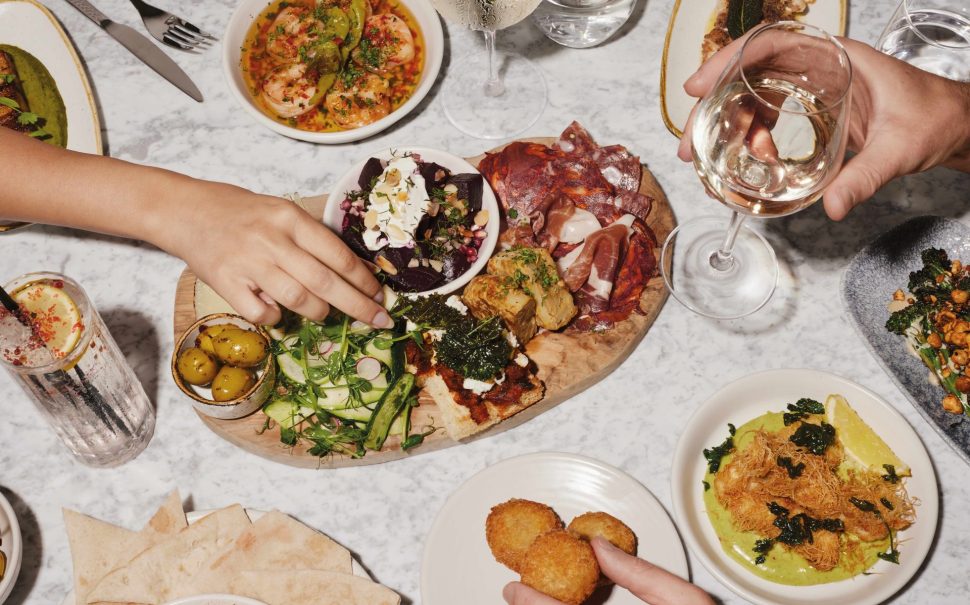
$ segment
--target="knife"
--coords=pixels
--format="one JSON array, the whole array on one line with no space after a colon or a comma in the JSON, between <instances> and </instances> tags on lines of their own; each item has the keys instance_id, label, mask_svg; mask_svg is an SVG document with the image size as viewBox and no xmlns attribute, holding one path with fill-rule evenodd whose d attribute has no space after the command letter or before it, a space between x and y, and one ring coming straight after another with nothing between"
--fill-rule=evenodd
<instances>
[{"instance_id":1,"label":"knife","mask_svg":"<svg viewBox=\"0 0 970 605\"><path fill-rule=\"evenodd\" d=\"M72 5L103 29L143 62L159 74L198 102L203 102L203 95L189 77L173 60L146 37L130 27L113 21L86 0L66 0Z\"/></svg>"}]
</instances>

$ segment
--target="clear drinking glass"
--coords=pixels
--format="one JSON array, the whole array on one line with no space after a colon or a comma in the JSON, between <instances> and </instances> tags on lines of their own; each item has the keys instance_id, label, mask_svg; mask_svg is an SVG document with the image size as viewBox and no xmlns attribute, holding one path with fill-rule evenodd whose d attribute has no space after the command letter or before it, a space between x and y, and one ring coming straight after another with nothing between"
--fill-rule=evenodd
<instances>
[{"instance_id":1,"label":"clear drinking glass","mask_svg":"<svg viewBox=\"0 0 970 605\"><path fill-rule=\"evenodd\" d=\"M818 28L795 22L782 22L762 28L751 35L720 77L718 82L696 107L690 135L695 168L708 193L734 211L726 230L722 218L704 218L684 223L672 232L663 246L661 266L667 287L678 301L699 314L720 319L743 317L761 308L770 298L777 282L778 264L771 246L763 236L743 225L747 217L774 217L792 214L815 202L840 169L844 158L850 102L851 65L842 45L836 39Z\"/></svg>"},{"instance_id":2,"label":"clear drinking glass","mask_svg":"<svg viewBox=\"0 0 970 605\"><path fill-rule=\"evenodd\" d=\"M44 343L46 328L38 318L35 330L23 325L12 313L0 306L0 363L29 396L63 442L79 461L99 468L117 466L136 457L147 445L154 431L155 413L149 398L82 288L70 278L54 273L32 273L17 278L4 287L14 298L36 286L61 289L76 308L76 316L59 309L60 316L43 319L45 323L74 321L72 329L79 335L69 350L53 354Z\"/></svg>"},{"instance_id":3,"label":"clear drinking glass","mask_svg":"<svg viewBox=\"0 0 970 605\"><path fill-rule=\"evenodd\" d=\"M497 51L495 46L497 30L509 27L526 18L542 0L432 0L432 4L445 19L453 23L484 32L486 53L470 55L450 68L442 92L442 103L447 117L456 128L469 135L485 139L500 139L512 137L526 130L536 122L544 109L547 101L546 85L542 73L532 62L517 54Z\"/></svg>"},{"instance_id":4,"label":"clear drinking glass","mask_svg":"<svg viewBox=\"0 0 970 605\"><path fill-rule=\"evenodd\" d=\"M575 48L588 48L601 44L613 36L627 21L635 8L638 0L544 0L532 15L533 22L548 38L564 46Z\"/></svg>"},{"instance_id":5,"label":"clear drinking glass","mask_svg":"<svg viewBox=\"0 0 970 605\"><path fill-rule=\"evenodd\" d=\"M877 48L881 51L931 73L959 81L970 81L970 0L902 0L896 9L878 41Z\"/></svg>"}]
</instances>

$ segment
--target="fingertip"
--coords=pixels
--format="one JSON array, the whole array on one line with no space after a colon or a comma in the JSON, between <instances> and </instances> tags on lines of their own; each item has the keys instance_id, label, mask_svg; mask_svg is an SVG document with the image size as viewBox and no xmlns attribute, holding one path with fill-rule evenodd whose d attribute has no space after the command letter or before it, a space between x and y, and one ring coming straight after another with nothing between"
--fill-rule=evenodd
<instances>
[{"instance_id":1,"label":"fingertip","mask_svg":"<svg viewBox=\"0 0 970 605\"><path fill-rule=\"evenodd\" d=\"M511 582L504 587L502 595L503 595L503 598L507 603L512 604L514 601L521 585L519 582Z\"/></svg>"},{"instance_id":2,"label":"fingertip","mask_svg":"<svg viewBox=\"0 0 970 605\"><path fill-rule=\"evenodd\" d=\"M381 329L392 329L394 326L394 322L387 312L381 309L374 317L371 323L374 327Z\"/></svg>"},{"instance_id":3,"label":"fingertip","mask_svg":"<svg viewBox=\"0 0 970 605\"><path fill-rule=\"evenodd\" d=\"M621 552L620 549L604 538L597 536L591 539L591 543L596 551L610 554L614 554L617 552Z\"/></svg>"},{"instance_id":4,"label":"fingertip","mask_svg":"<svg viewBox=\"0 0 970 605\"><path fill-rule=\"evenodd\" d=\"M823 207L829 218L835 221L840 221L844 219L852 207L851 195L841 190L837 190L830 193L826 193L823 199Z\"/></svg>"}]
</instances>

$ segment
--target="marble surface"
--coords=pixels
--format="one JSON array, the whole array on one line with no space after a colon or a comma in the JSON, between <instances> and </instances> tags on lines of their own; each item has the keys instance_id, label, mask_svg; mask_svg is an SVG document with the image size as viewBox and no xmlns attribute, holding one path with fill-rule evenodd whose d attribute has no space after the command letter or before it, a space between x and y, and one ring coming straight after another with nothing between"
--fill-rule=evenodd
<instances>
[{"instance_id":1,"label":"marble surface","mask_svg":"<svg viewBox=\"0 0 970 605\"><path fill-rule=\"evenodd\" d=\"M0 277L5 280L25 272L46 269L63 272L83 283L159 408L155 437L140 458L116 470L91 470L72 460L24 396L7 377L0 377L0 491L13 501L25 532L25 562L10 603L57 604L70 587L71 565L60 509L67 506L130 527L139 526L170 489L177 486L196 510L240 502L257 509L282 508L349 546L377 579L404 594L408 603L420 603L419 576L423 539L445 498L474 472L510 456L537 451L569 451L590 454L627 471L645 485L670 509L669 468L676 440L697 405L725 383L753 371L783 367L817 368L844 375L879 393L899 409L921 435L934 460L944 496L937 545L918 576L893 603L966 603L970 532L965 513L970 493L970 468L929 428L871 357L843 314L838 293L842 268L868 240L913 216L932 213L967 220L969 176L937 170L892 183L842 223L830 223L819 206L762 225L786 266L779 293L766 309L745 321L717 322L701 319L671 300L638 350L608 380L521 427L487 440L382 466L315 472L282 467L243 453L207 432L166 374L172 347L172 300L183 263L150 246L58 228L38 228L0 237ZM460 154L476 154L490 145L461 135L445 120L435 89L416 113L380 136L354 145L323 147L288 140L260 127L234 105L220 71L218 47L203 55L171 54L195 80L207 98L199 105L155 75L63 0L44 0L67 28L89 70L101 111L107 148L112 156L270 192L324 193L343 169L369 151L407 143L439 147ZM580 119L602 143L623 143L639 154L659 178L680 220L727 211L706 197L692 169L675 159L676 140L665 130L658 110L659 70L664 33L673 0L645 0L618 38L599 48L579 51L558 47L525 22L499 35L499 47L517 49L537 61L546 75L551 101L530 135L556 135L571 119ZM850 35L872 43L893 9L893 0L856 1L851 8ZM157 2L214 32L221 31L233 7L232 0ZM448 27L449 57L481 51L481 41L471 33ZM693 579L725 603L742 602L692 559ZM110 17L141 29L135 9L125 0L95 0Z\"/></svg>"}]
</instances>

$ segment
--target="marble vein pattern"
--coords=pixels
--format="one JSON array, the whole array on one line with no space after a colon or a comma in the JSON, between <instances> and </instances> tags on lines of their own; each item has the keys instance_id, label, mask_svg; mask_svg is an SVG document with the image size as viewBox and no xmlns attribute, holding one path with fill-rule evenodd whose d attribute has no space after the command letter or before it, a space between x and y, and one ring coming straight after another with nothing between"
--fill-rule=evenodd
<instances>
[{"instance_id":1,"label":"marble vein pattern","mask_svg":"<svg viewBox=\"0 0 970 605\"><path fill-rule=\"evenodd\" d=\"M677 439L697 405L725 383L751 372L780 367L805 367L835 372L867 386L896 406L916 428L933 458L942 488L942 514L936 545L918 576L892 603L935 605L965 603L970 592L966 562L970 557L970 469L925 423L879 367L851 327L839 300L839 276L850 258L877 235L915 215L936 214L968 221L969 177L939 169L894 182L840 224L827 220L820 206L760 225L777 249L785 267L779 291L767 309L746 320L715 322L699 318L670 300L641 346L609 379L521 427L486 440L385 465L317 472L280 466L245 453L207 431L168 376L175 283L185 264L148 245L59 228L40 227L0 237L0 280L36 270L62 271L84 285L158 407L156 436L141 457L117 470L92 470L73 461L12 381L0 375L0 491L13 502L25 532L25 564L9 604L59 604L71 585L71 563L61 512L65 506L132 528L140 526L169 490L177 486L195 510L240 503L256 509L281 508L350 547L376 578L401 593L408 603L420 603L419 574L424 537L447 496L477 471L509 456L538 451L569 451L591 455L625 470L646 485L670 510L670 463ZM112 156L276 194L325 192L344 169L370 151L405 144L420 144L472 156L491 145L459 134L445 119L435 88L415 113L377 137L354 144L326 147L289 140L262 128L235 105L220 71L220 44L203 54L169 52L201 88L206 100L199 105L151 71L64 1L42 0L66 27L88 69L100 108L107 150ZM707 198L692 169L675 158L677 141L664 129L658 106L660 58L672 0L642 0L631 21L613 41L592 50L558 48L527 21L499 35L499 47L524 53L539 64L549 83L549 105L528 136L555 135L577 118L603 143L621 143L638 153L660 180L680 221L703 215L728 216L727 210ZM213 32L222 32L234 6L234 1L157 0L160 5ZM894 8L893 0L850 1L850 36L873 43ZM484 50L479 36L448 25L444 79L450 58ZM692 579L727 605L743 603L692 558ZM143 29L136 11L126 0L94 0L113 19Z\"/></svg>"}]
</instances>

